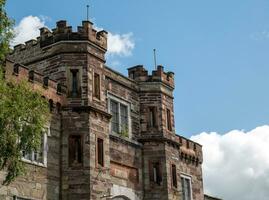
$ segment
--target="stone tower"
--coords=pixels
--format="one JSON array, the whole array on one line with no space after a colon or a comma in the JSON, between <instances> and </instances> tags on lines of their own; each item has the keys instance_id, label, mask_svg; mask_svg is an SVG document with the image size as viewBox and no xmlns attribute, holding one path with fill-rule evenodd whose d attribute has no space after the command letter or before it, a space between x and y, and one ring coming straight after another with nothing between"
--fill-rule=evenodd
<instances>
[{"instance_id":1,"label":"stone tower","mask_svg":"<svg viewBox=\"0 0 269 200\"><path fill-rule=\"evenodd\" d=\"M71 27L64 21L58 21L55 29L42 28L38 38L16 46L9 58L6 70L8 76L19 80L23 77L31 82L33 89L42 88L42 92L49 102L52 115L48 137L44 152L46 163L38 163L32 159L23 160L27 163L28 176L22 176L9 187L2 189L5 193L0 192L5 198L24 199L53 200L58 199L69 200L78 199L93 200L97 199L130 200L177 200L203 200L202 167L202 146L196 143L176 134L174 119L174 73L165 71L162 65L150 73L141 65L129 68L127 77L105 65L105 54L107 50L107 31L95 31L91 22L84 20L74 33ZM0 171L0 181L4 177Z\"/></svg>"}]
</instances>

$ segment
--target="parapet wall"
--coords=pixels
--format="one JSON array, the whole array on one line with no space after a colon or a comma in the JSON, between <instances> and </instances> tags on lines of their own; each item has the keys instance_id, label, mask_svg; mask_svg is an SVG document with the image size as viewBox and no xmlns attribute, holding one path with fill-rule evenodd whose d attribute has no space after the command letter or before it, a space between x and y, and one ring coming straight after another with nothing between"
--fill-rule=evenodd
<instances>
[{"instance_id":1,"label":"parapet wall","mask_svg":"<svg viewBox=\"0 0 269 200\"><path fill-rule=\"evenodd\" d=\"M188 163L192 163L198 165L198 164L202 164L203 160L202 150L202 146L199 144L186 138L177 135L178 141L179 142L181 146L180 147L180 156L181 160L186 162Z\"/></svg>"},{"instance_id":2,"label":"parapet wall","mask_svg":"<svg viewBox=\"0 0 269 200\"><path fill-rule=\"evenodd\" d=\"M66 93L67 89L66 86L58 84L55 80L53 80L48 77L46 77L39 73L28 69L28 68L20 64L12 62L13 61L6 60L6 64L4 70L5 75L5 79L8 81L12 81L12 80L18 83L24 80L24 81L28 81L32 87L33 91L34 90L40 91L42 95L52 103L56 105L57 105L57 103L62 106L66 104Z\"/></svg>"},{"instance_id":3,"label":"parapet wall","mask_svg":"<svg viewBox=\"0 0 269 200\"><path fill-rule=\"evenodd\" d=\"M45 27L41 28L40 31L40 37L36 38L36 40L33 39L26 42L24 43L26 44L21 44L14 46L14 50L13 53L15 53L32 47L38 45L40 45L40 47L45 47L54 43L61 41L78 41L87 40L95 44L99 47L101 47L105 52L107 49L107 32L103 30L102 31L98 31L93 28L93 23L89 21L84 21L82 22L82 26L78 26L77 28L77 32L73 32L72 30L72 26L68 26L66 21L62 20L56 23L56 28L52 29L52 31Z\"/></svg>"},{"instance_id":4,"label":"parapet wall","mask_svg":"<svg viewBox=\"0 0 269 200\"><path fill-rule=\"evenodd\" d=\"M160 65L156 68L158 69L151 72L153 73L150 75L149 75L147 70L145 69L143 65L138 65L128 69L128 73L129 77L130 78L139 82L162 82L167 85L173 88L174 88L174 73L172 72L166 72L164 71L164 67Z\"/></svg>"}]
</instances>

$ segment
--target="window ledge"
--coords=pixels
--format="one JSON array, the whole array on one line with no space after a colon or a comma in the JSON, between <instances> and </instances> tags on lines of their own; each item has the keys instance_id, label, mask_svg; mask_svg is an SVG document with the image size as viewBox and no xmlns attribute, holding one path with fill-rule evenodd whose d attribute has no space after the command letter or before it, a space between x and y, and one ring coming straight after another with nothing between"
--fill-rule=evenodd
<instances>
[{"instance_id":1,"label":"window ledge","mask_svg":"<svg viewBox=\"0 0 269 200\"><path fill-rule=\"evenodd\" d=\"M113 138L118 139L131 145L133 145L137 147L143 147L141 146L143 145L138 142L129 138L121 136L118 134L113 132L111 133L110 134L110 138Z\"/></svg>"},{"instance_id":2,"label":"window ledge","mask_svg":"<svg viewBox=\"0 0 269 200\"><path fill-rule=\"evenodd\" d=\"M47 168L47 164L46 166L45 164L34 161L29 160L22 158L21 161L25 162L25 163L37 166L45 168Z\"/></svg>"}]
</instances>

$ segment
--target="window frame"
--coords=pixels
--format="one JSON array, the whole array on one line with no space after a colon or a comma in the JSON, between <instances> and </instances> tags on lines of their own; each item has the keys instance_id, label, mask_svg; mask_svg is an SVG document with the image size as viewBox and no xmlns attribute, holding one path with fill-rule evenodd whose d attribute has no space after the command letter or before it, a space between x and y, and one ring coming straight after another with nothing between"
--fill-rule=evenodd
<instances>
[{"instance_id":1,"label":"window frame","mask_svg":"<svg viewBox=\"0 0 269 200\"><path fill-rule=\"evenodd\" d=\"M193 200L192 189L192 177L189 175L185 174L181 174L180 176L181 186L181 194L182 200ZM182 178L185 179L189 180L189 181L190 186L189 184L190 191L190 199L183 199L183 189L182 182Z\"/></svg>"},{"instance_id":2,"label":"window frame","mask_svg":"<svg viewBox=\"0 0 269 200\"><path fill-rule=\"evenodd\" d=\"M96 99L101 100L101 75L99 73L93 72L93 97ZM97 93L96 82L96 75L98 78L98 91Z\"/></svg>"},{"instance_id":3,"label":"window frame","mask_svg":"<svg viewBox=\"0 0 269 200\"><path fill-rule=\"evenodd\" d=\"M21 197L15 195L14 197L13 195L13 200L32 200L32 199Z\"/></svg>"},{"instance_id":4,"label":"window frame","mask_svg":"<svg viewBox=\"0 0 269 200\"><path fill-rule=\"evenodd\" d=\"M104 157L105 153L104 148L104 139L100 137L97 137L96 142L96 166L99 167L104 167L105 165ZM102 163L99 163L99 152L100 154L99 149L99 142L97 141L102 140Z\"/></svg>"},{"instance_id":5,"label":"window frame","mask_svg":"<svg viewBox=\"0 0 269 200\"><path fill-rule=\"evenodd\" d=\"M83 155L84 149L83 140L83 136L80 134L70 134L68 137L68 163L69 167L83 167L83 160L84 156ZM70 138L73 137L80 137L80 142L81 148L80 146L81 154L81 163L77 163L75 166L74 162L71 162L70 151Z\"/></svg>"},{"instance_id":6,"label":"window frame","mask_svg":"<svg viewBox=\"0 0 269 200\"><path fill-rule=\"evenodd\" d=\"M171 110L168 108L166 108L166 114L167 128L168 131L172 131L173 127L172 129L172 121Z\"/></svg>"},{"instance_id":7,"label":"window frame","mask_svg":"<svg viewBox=\"0 0 269 200\"><path fill-rule=\"evenodd\" d=\"M153 161L149 161L149 180L151 185L153 185L162 186L163 182L163 180L162 165L161 161L157 160L151 160ZM155 181L154 171L154 167L157 163L158 165L158 171L156 171L156 179Z\"/></svg>"},{"instance_id":8,"label":"window frame","mask_svg":"<svg viewBox=\"0 0 269 200\"><path fill-rule=\"evenodd\" d=\"M116 96L110 93L107 94L108 98L108 110L109 114L113 114L111 112L111 101L118 103L118 127L119 132L118 133L112 130L112 123L111 121L109 127L110 133L114 134L119 135L121 131L121 110L121 104L127 107L127 111L128 133L128 138L131 138L132 134L132 129L131 112L131 103L124 99Z\"/></svg>"},{"instance_id":9,"label":"window frame","mask_svg":"<svg viewBox=\"0 0 269 200\"><path fill-rule=\"evenodd\" d=\"M157 128L158 126L158 117L157 110L157 106L149 106L148 109L148 128Z\"/></svg>"},{"instance_id":10,"label":"window frame","mask_svg":"<svg viewBox=\"0 0 269 200\"><path fill-rule=\"evenodd\" d=\"M50 127L45 127L46 131L43 132L43 137L42 135L43 141L42 150L43 148L42 155L43 155L42 162L39 162L34 159L36 152L33 151L28 154L29 155L31 156L31 159L29 159L25 158L22 154L21 159L22 161L27 163L32 164L43 167L47 167L47 160L48 148L48 144L47 139L48 141L48 136L50 136ZM23 155L23 152L22 153Z\"/></svg>"},{"instance_id":11,"label":"window frame","mask_svg":"<svg viewBox=\"0 0 269 200\"><path fill-rule=\"evenodd\" d=\"M178 181L177 172L177 168L176 164L172 163L171 166L171 180L172 188L173 188L177 189L178 187ZM175 172L175 174L173 173ZM175 177L175 181L174 179ZM174 170L175 168L175 171Z\"/></svg>"}]
</instances>

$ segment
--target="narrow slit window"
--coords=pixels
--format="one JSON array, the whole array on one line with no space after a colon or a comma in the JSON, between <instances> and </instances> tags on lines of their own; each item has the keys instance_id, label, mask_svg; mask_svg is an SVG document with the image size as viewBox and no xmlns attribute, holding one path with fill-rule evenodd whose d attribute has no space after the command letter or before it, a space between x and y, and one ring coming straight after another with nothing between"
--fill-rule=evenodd
<instances>
[{"instance_id":1,"label":"narrow slit window","mask_svg":"<svg viewBox=\"0 0 269 200\"><path fill-rule=\"evenodd\" d=\"M32 71L29 71L29 81L34 81L34 71L30 70Z\"/></svg>"},{"instance_id":2,"label":"narrow slit window","mask_svg":"<svg viewBox=\"0 0 269 200\"><path fill-rule=\"evenodd\" d=\"M82 163L82 153L83 155L82 148L82 139L80 135L72 135L70 136L69 137L69 165L72 166L80 166Z\"/></svg>"},{"instance_id":3,"label":"narrow slit window","mask_svg":"<svg viewBox=\"0 0 269 200\"><path fill-rule=\"evenodd\" d=\"M161 166L160 162L154 162L150 163L150 181L158 185L161 185L162 179Z\"/></svg>"},{"instance_id":4,"label":"narrow slit window","mask_svg":"<svg viewBox=\"0 0 269 200\"><path fill-rule=\"evenodd\" d=\"M149 127L156 127L157 123L156 122L156 108L154 107L149 107L149 119L148 123Z\"/></svg>"},{"instance_id":5,"label":"narrow slit window","mask_svg":"<svg viewBox=\"0 0 269 200\"><path fill-rule=\"evenodd\" d=\"M94 73L94 97L97 97L95 98L100 99L100 75L96 73Z\"/></svg>"},{"instance_id":6,"label":"narrow slit window","mask_svg":"<svg viewBox=\"0 0 269 200\"><path fill-rule=\"evenodd\" d=\"M44 77L43 81L43 85L44 87L48 87L49 81L49 77Z\"/></svg>"},{"instance_id":7,"label":"narrow slit window","mask_svg":"<svg viewBox=\"0 0 269 200\"><path fill-rule=\"evenodd\" d=\"M72 87L71 92L71 97L78 97L79 93L78 86L78 69L72 69L70 70L72 75L72 78L71 89Z\"/></svg>"},{"instance_id":8,"label":"narrow slit window","mask_svg":"<svg viewBox=\"0 0 269 200\"><path fill-rule=\"evenodd\" d=\"M104 166L104 150L103 139L98 138L97 141L97 153L98 165L103 166Z\"/></svg>"},{"instance_id":9,"label":"narrow slit window","mask_svg":"<svg viewBox=\"0 0 269 200\"><path fill-rule=\"evenodd\" d=\"M172 186L175 188L177 188L177 178L176 165L172 164L172 171L171 169L172 173Z\"/></svg>"},{"instance_id":10,"label":"narrow slit window","mask_svg":"<svg viewBox=\"0 0 269 200\"><path fill-rule=\"evenodd\" d=\"M167 120L167 129L170 131L172 131L171 116L171 112L168 108L167 110L167 116L166 114Z\"/></svg>"}]
</instances>

